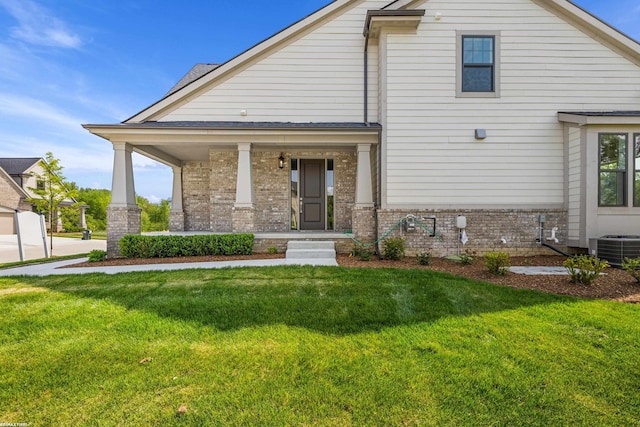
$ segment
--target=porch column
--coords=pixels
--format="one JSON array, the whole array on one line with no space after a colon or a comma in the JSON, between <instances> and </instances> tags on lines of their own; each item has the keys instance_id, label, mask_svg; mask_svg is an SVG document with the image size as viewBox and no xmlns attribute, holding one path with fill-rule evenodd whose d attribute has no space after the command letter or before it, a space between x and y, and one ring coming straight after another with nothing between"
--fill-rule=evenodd
<instances>
[{"instance_id":1,"label":"porch column","mask_svg":"<svg viewBox=\"0 0 640 427\"><path fill-rule=\"evenodd\" d=\"M371 161L371 144L357 144L357 164L356 193L355 206L352 213L352 228L355 238L361 242L370 243L376 240L375 221L375 214L372 185Z\"/></svg>"},{"instance_id":2,"label":"porch column","mask_svg":"<svg viewBox=\"0 0 640 427\"><path fill-rule=\"evenodd\" d=\"M183 191L182 182L182 167L173 166L173 177L172 200L169 223L169 230L173 232L184 231Z\"/></svg>"},{"instance_id":3,"label":"porch column","mask_svg":"<svg viewBox=\"0 0 640 427\"><path fill-rule=\"evenodd\" d=\"M119 249L118 240L125 235L130 234L140 234L141 230L141 219L140 215L141 211L136 204L135 195L135 188L133 179L132 148L129 144L122 142L113 142L114 154L111 201L107 209L107 251L109 257L119 257Z\"/></svg>"},{"instance_id":4,"label":"porch column","mask_svg":"<svg viewBox=\"0 0 640 427\"><path fill-rule=\"evenodd\" d=\"M80 215L79 220L78 226L83 229L87 229L86 216L86 205L80 205L79 208Z\"/></svg>"},{"instance_id":5,"label":"porch column","mask_svg":"<svg viewBox=\"0 0 640 427\"><path fill-rule=\"evenodd\" d=\"M373 208L374 206L372 186L371 161L370 153L371 149L371 144L357 144L357 169L356 192L356 207L361 208Z\"/></svg>"},{"instance_id":6,"label":"porch column","mask_svg":"<svg viewBox=\"0 0 640 427\"><path fill-rule=\"evenodd\" d=\"M255 232L254 228L255 220L255 211L252 176L251 151L251 143L238 143L238 162L236 188L236 198L232 214L233 232Z\"/></svg>"}]
</instances>

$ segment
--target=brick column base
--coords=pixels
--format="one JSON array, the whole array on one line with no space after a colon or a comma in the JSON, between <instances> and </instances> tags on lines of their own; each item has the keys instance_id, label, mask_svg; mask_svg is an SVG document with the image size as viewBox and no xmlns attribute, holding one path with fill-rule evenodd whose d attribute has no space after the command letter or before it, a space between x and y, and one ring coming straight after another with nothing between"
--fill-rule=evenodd
<instances>
[{"instance_id":1,"label":"brick column base","mask_svg":"<svg viewBox=\"0 0 640 427\"><path fill-rule=\"evenodd\" d=\"M169 232L178 232L185 231L185 216L183 211L170 211L169 220Z\"/></svg>"},{"instance_id":2,"label":"brick column base","mask_svg":"<svg viewBox=\"0 0 640 427\"><path fill-rule=\"evenodd\" d=\"M355 207L352 212L352 230L355 238L362 243L373 243L376 239L376 233L375 218L376 212L375 208L361 208Z\"/></svg>"},{"instance_id":3,"label":"brick column base","mask_svg":"<svg viewBox=\"0 0 640 427\"><path fill-rule=\"evenodd\" d=\"M234 233L255 233L255 208L234 207L232 210L232 224Z\"/></svg>"},{"instance_id":4,"label":"brick column base","mask_svg":"<svg viewBox=\"0 0 640 427\"><path fill-rule=\"evenodd\" d=\"M141 234L141 209L134 207L107 207L107 253L109 258L115 258L120 257L118 240L122 237L129 234Z\"/></svg>"}]
</instances>

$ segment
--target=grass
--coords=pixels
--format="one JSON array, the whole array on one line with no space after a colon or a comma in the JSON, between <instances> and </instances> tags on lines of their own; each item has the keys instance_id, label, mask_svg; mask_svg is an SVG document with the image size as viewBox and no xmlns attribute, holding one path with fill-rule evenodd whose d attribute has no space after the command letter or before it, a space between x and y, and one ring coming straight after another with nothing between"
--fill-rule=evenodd
<instances>
[{"instance_id":1,"label":"grass","mask_svg":"<svg viewBox=\"0 0 640 427\"><path fill-rule=\"evenodd\" d=\"M636 425L640 415L640 321L640 307L607 301L577 299L491 285L428 271L417 270L276 267L255 269L193 270L187 271L0 279L0 419L2 423L28 423L32 425L410 425L456 426L465 425L584 425L613 426ZM186 414L175 413L182 404L187 404Z\"/></svg>"},{"instance_id":2,"label":"grass","mask_svg":"<svg viewBox=\"0 0 640 427\"><path fill-rule=\"evenodd\" d=\"M82 238L83 236L82 230L79 232L70 232L54 233L54 237L71 238ZM107 240L106 231L92 231L91 238L94 240Z\"/></svg>"}]
</instances>

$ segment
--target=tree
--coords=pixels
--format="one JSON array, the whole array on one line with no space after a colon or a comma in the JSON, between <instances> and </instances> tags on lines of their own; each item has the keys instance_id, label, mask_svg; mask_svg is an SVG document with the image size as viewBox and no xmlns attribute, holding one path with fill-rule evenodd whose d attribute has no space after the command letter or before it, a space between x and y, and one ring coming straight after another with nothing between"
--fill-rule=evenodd
<instances>
[{"instance_id":1,"label":"tree","mask_svg":"<svg viewBox=\"0 0 640 427\"><path fill-rule=\"evenodd\" d=\"M137 205L142 209L141 216L141 227L143 232L160 231L166 231L169 227L169 222L170 204L168 200L163 200L158 204L150 203L149 200L141 196L136 196Z\"/></svg>"},{"instance_id":2,"label":"tree","mask_svg":"<svg viewBox=\"0 0 640 427\"><path fill-rule=\"evenodd\" d=\"M60 163L59 159L56 159L51 152L47 152L44 160L39 161L42 170L42 174L34 173L38 183L37 187L28 187L37 197L29 197L27 200L34 205L38 212L44 213L48 219L50 235L50 245L51 253L53 253L53 225L57 218L58 213L62 204L66 200L73 199L77 193L75 185L71 186L67 185L66 179L62 173L63 167Z\"/></svg>"}]
</instances>

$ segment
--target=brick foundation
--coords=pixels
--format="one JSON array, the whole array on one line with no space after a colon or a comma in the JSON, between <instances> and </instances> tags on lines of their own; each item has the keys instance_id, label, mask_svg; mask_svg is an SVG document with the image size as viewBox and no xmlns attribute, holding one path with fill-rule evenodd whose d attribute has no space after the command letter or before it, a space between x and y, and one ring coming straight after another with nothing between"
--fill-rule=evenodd
<instances>
[{"instance_id":1,"label":"brick foundation","mask_svg":"<svg viewBox=\"0 0 640 427\"><path fill-rule=\"evenodd\" d=\"M414 233L407 233L400 225L389 237L404 237L408 256L427 251L434 256L445 256L467 251L479 255L492 251L503 251L515 256L519 255L554 254L548 249L535 243L539 236L539 214L545 214L546 218L544 237L549 237L552 227L558 227L557 236L560 242L553 245L566 250L567 211L562 209L542 210L514 209L498 209L494 210L378 210L378 236L382 236L408 214L413 214L419 219L423 217L436 217L436 233L442 240L437 237L430 237L428 232L419 226ZM457 215L465 215L467 222L466 232L469 240L466 245L459 244L459 237L456 221ZM424 224L430 226L430 222L424 221ZM502 242L503 237L506 243Z\"/></svg>"},{"instance_id":2,"label":"brick foundation","mask_svg":"<svg viewBox=\"0 0 640 427\"><path fill-rule=\"evenodd\" d=\"M178 232L185 231L185 216L183 211L170 211L169 218L169 232Z\"/></svg>"},{"instance_id":3,"label":"brick foundation","mask_svg":"<svg viewBox=\"0 0 640 427\"><path fill-rule=\"evenodd\" d=\"M255 217L256 215L255 208L245 208L234 207L232 210L232 215L233 233L255 233Z\"/></svg>"},{"instance_id":4,"label":"brick foundation","mask_svg":"<svg viewBox=\"0 0 640 427\"><path fill-rule=\"evenodd\" d=\"M118 240L127 234L140 234L141 230L141 209L132 207L128 208L112 207L107 207L107 253L109 258L115 258L120 257Z\"/></svg>"}]
</instances>

